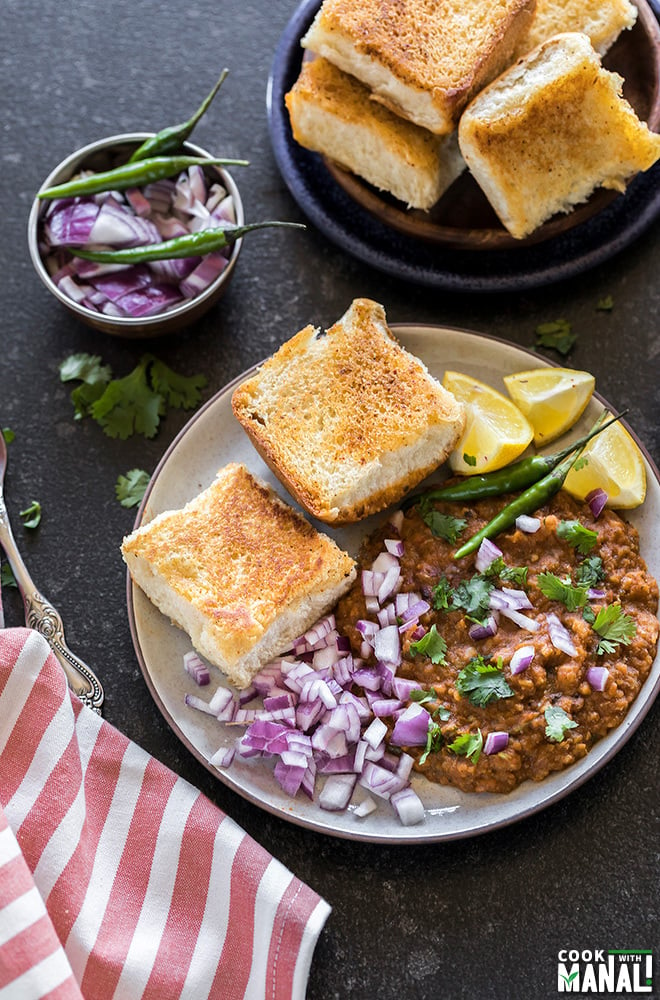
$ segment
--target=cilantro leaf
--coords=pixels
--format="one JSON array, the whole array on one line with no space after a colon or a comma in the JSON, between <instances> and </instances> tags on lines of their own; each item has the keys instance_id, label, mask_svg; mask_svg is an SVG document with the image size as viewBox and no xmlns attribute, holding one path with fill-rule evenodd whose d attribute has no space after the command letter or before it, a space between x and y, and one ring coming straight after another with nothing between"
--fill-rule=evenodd
<instances>
[{"instance_id":1,"label":"cilantro leaf","mask_svg":"<svg viewBox=\"0 0 660 1000\"><path fill-rule=\"evenodd\" d=\"M124 475L119 475L115 487L115 495L123 507L130 508L139 505L143 498L150 479L149 475L145 470L135 468L129 471Z\"/></svg>"},{"instance_id":2,"label":"cilantro leaf","mask_svg":"<svg viewBox=\"0 0 660 1000\"><path fill-rule=\"evenodd\" d=\"M506 566L503 556L497 556L484 572L484 575L488 577L498 577L503 580L514 582L520 586L525 586L527 582L528 567L524 566L518 566L510 567Z\"/></svg>"},{"instance_id":3,"label":"cilantro leaf","mask_svg":"<svg viewBox=\"0 0 660 1000\"><path fill-rule=\"evenodd\" d=\"M598 300L596 307L597 310L602 311L611 311L614 305L614 301L612 295L608 295Z\"/></svg>"},{"instance_id":4,"label":"cilantro leaf","mask_svg":"<svg viewBox=\"0 0 660 1000\"><path fill-rule=\"evenodd\" d=\"M549 322L538 325L535 332L536 336L535 346L550 348L555 350L559 353L564 356L568 354L576 341L578 337L572 331L571 325L564 318Z\"/></svg>"},{"instance_id":5,"label":"cilantro leaf","mask_svg":"<svg viewBox=\"0 0 660 1000\"><path fill-rule=\"evenodd\" d=\"M437 631L435 623L428 632L420 639L410 644L410 651L413 656L420 654L428 656L432 663L437 664L441 664L445 662L445 656L447 649L447 643Z\"/></svg>"},{"instance_id":6,"label":"cilantro leaf","mask_svg":"<svg viewBox=\"0 0 660 1000\"><path fill-rule=\"evenodd\" d=\"M453 589L447 578L444 576L440 578L437 584L433 589L432 594L432 600L434 609L439 610L450 610L450 601L453 594Z\"/></svg>"},{"instance_id":7,"label":"cilantro leaf","mask_svg":"<svg viewBox=\"0 0 660 1000\"><path fill-rule=\"evenodd\" d=\"M477 461L476 456L467 453L463 453L463 460L468 466L472 467L476 466Z\"/></svg>"},{"instance_id":8,"label":"cilantro leaf","mask_svg":"<svg viewBox=\"0 0 660 1000\"><path fill-rule=\"evenodd\" d=\"M24 527L31 529L35 528L39 525L41 518L41 506L39 502L33 499L28 507L20 512Z\"/></svg>"},{"instance_id":9,"label":"cilantro leaf","mask_svg":"<svg viewBox=\"0 0 660 1000\"><path fill-rule=\"evenodd\" d=\"M107 385L102 395L92 405L91 414L108 436L125 440L134 433L139 433L148 438L154 437L158 428L160 417L164 412L164 399L149 386L147 378L147 371L150 360L149 356L145 355L131 373L123 378L114 380Z\"/></svg>"},{"instance_id":10,"label":"cilantro leaf","mask_svg":"<svg viewBox=\"0 0 660 1000\"><path fill-rule=\"evenodd\" d=\"M426 746L418 761L419 764L424 764L430 752L438 752L441 748L443 744L443 737L440 725L432 720L429 725L427 736Z\"/></svg>"},{"instance_id":11,"label":"cilantro leaf","mask_svg":"<svg viewBox=\"0 0 660 1000\"><path fill-rule=\"evenodd\" d=\"M482 751L483 745L483 737L479 729L476 733L464 733L457 737L452 743L448 745L448 749L458 755L465 756L475 764L477 763Z\"/></svg>"},{"instance_id":12,"label":"cilantro leaf","mask_svg":"<svg viewBox=\"0 0 660 1000\"><path fill-rule=\"evenodd\" d=\"M153 389L164 397L169 406L185 409L190 409L196 406L201 398L201 390L207 385L207 378L202 374L184 376L176 373L160 360L152 357L150 375Z\"/></svg>"},{"instance_id":13,"label":"cilantro leaf","mask_svg":"<svg viewBox=\"0 0 660 1000\"><path fill-rule=\"evenodd\" d=\"M597 650L598 655L614 652L618 644L628 645L636 634L637 628L635 620L630 616L624 613L620 604L613 604L601 608L596 616L592 627L601 637Z\"/></svg>"},{"instance_id":14,"label":"cilantro leaf","mask_svg":"<svg viewBox=\"0 0 660 1000\"><path fill-rule=\"evenodd\" d=\"M60 379L63 382L74 380L79 380L89 384L101 383L106 384L112 379L112 372L110 366L102 365L100 356L83 353L70 355L59 365Z\"/></svg>"},{"instance_id":15,"label":"cilantro leaf","mask_svg":"<svg viewBox=\"0 0 660 1000\"><path fill-rule=\"evenodd\" d=\"M422 518L435 537L443 538L451 544L455 543L458 537L462 532L467 524L466 520L459 518L433 510L427 511L422 512Z\"/></svg>"},{"instance_id":16,"label":"cilantro leaf","mask_svg":"<svg viewBox=\"0 0 660 1000\"><path fill-rule=\"evenodd\" d=\"M550 599L563 603L569 611L574 611L586 605L588 599L586 586L573 586L568 575L563 581L551 572L543 572L537 576L537 585L543 594Z\"/></svg>"},{"instance_id":17,"label":"cilantro leaf","mask_svg":"<svg viewBox=\"0 0 660 1000\"><path fill-rule=\"evenodd\" d=\"M545 710L544 714L546 722L545 734L548 739L554 742L562 742L567 730L577 727L578 724L570 718L562 708L558 706L548 706Z\"/></svg>"},{"instance_id":18,"label":"cilantro leaf","mask_svg":"<svg viewBox=\"0 0 660 1000\"><path fill-rule=\"evenodd\" d=\"M17 588L18 585L10 565L4 561L0 567L0 587L10 587Z\"/></svg>"},{"instance_id":19,"label":"cilantro leaf","mask_svg":"<svg viewBox=\"0 0 660 1000\"><path fill-rule=\"evenodd\" d=\"M469 699L470 703L478 707L484 707L491 702L503 698L511 697L514 693L504 677L501 660L496 663L487 663L480 655L470 660L457 676L456 688L460 695Z\"/></svg>"},{"instance_id":20,"label":"cilantro leaf","mask_svg":"<svg viewBox=\"0 0 660 1000\"><path fill-rule=\"evenodd\" d=\"M15 439L15 433L12 429L8 427L4 427L2 430L2 435L6 444L11 444Z\"/></svg>"},{"instance_id":21,"label":"cilantro leaf","mask_svg":"<svg viewBox=\"0 0 660 1000\"><path fill-rule=\"evenodd\" d=\"M455 610L463 609L468 617L472 618L476 621L483 621L490 612L490 595L494 585L482 574L477 574L470 579L462 581L453 592L451 600L451 608Z\"/></svg>"},{"instance_id":22,"label":"cilantro leaf","mask_svg":"<svg viewBox=\"0 0 660 1000\"><path fill-rule=\"evenodd\" d=\"M600 582L604 579L604 572L601 558L597 556L588 556L578 566L576 572L576 580L577 584L589 588Z\"/></svg>"},{"instance_id":23,"label":"cilantro leaf","mask_svg":"<svg viewBox=\"0 0 660 1000\"><path fill-rule=\"evenodd\" d=\"M564 520L559 522L557 529L557 536L566 541L582 555L587 555L594 547L597 544L598 536L597 532L587 528L578 521L574 520Z\"/></svg>"}]
</instances>

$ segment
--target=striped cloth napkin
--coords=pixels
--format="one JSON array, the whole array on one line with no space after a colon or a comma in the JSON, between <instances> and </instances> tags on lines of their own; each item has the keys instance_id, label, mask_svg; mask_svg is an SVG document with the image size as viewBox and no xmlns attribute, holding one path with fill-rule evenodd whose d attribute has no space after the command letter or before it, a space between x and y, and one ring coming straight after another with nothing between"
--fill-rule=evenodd
<instances>
[{"instance_id":1,"label":"striped cloth napkin","mask_svg":"<svg viewBox=\"0 0 660 1000\"><path fill-rule=\"evenodd\" d=\"M0 629L0 1000L130 1000L304 998L312 952L330 910L328 904L270 855L198 791L154 759L71 695L60 667L44 639L33 630Z\"/></svg>"}]
</instances>

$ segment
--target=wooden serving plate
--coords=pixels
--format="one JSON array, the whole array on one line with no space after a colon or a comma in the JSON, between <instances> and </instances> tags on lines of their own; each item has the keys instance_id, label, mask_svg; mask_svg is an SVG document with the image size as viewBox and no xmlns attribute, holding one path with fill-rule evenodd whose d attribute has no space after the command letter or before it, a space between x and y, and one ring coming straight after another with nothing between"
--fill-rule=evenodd
<instances>
[{"instance_id":1,"label":"wooden serving plate","mask_svg":"<svg viewBox=\"0 0 660 1000\"><path fill-rule=\"evenodd\" d=\"M406 208L401 202L341 167L329 158L323 157L324 165L337 184L358 204L392 229L425 241L466 250L493 250L528 246L549 240L593 217L620 195L616 192L602 188L596 190L585 203L578 205L571 213L555 215L524 240L514 239L502 225L483 192L469 172L465 170L428 212ZM624 78L623 94L641 120L646 122L651 130L660 132L660 26L646 0L635 0L639 15L633 28L622 33L603 59L603 66Z\"/></svg>"}]
</instances>

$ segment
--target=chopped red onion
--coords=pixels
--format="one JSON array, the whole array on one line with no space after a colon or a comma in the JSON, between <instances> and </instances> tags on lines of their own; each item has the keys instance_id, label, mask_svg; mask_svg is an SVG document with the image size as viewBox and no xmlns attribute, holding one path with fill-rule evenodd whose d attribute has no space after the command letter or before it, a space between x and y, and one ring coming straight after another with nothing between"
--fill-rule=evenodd
<instances>
[{"instance_id":1,"label":"chopped red onion","mask_svg":"<svg viewBox=\"0 0 660 1000\"><path fill-rule=\"evenodd\" d=\"M183 657L183 664L185 670L200 687L210 683L210 674L208 666L204 663L196 652L191 650L185 653Z\"/></svg>"},{"instance_id":2,"label":"chopped red onion","mask_svg":"<svg viewBox=\"0 0 660 1000\"><path fill-rule=\"evenodd\" d=\"M404 553L404 543L399 539L385 539L384 544L387 551L398 558L402 557Z\"/></svg>"},{"instance_id":3,"label":"chopped red onion","mask_svg":"<svg viewBox=\"0 0 660 1000\"><path fill-rule=\"evenodd\" d=\"M486 755L490 755L498 753L504 750L508 745L509 733L502 731L488 733L485 740L483 750Z\"/></svg>"},{"instance_id":4,"label":"chopped red onion","mask_svg":"<svg viewBox=\"0 0 660 1000\"><path fill-rule=\"evenodd\" d=\"M535 517L523 514L518 516L515 521L516 528L525 533L534 533L540 529L541 525L541 520Z\"/></svg>"},{"instance_id":5,"label":"chopped red onion","mask_svg":"<svg viewBox=\"0 0 660 1000\"><path fill-rule=\"evenodd\" d=\"M535 647L532 645L525 645L515 650L510 661L510 674L516 675L527 669L532 663L535 653Z\"/></svg>"},{"instance_id":6,"label":"chopped red onion","mask_svg":"<svg viewBox=\"0 0 660 1000\"><path fill-rule=\"evenodd\" d=\"M546 613L546 620L548 625L550 641L554 647L570 656L575 656L577 652L569 632L564 626L556 615L552 613Z\"/></svg>"},{"instance_id":7,"label":"chopped red onion","mask_svg":"<svg viewBox=\"0 0 660 1000\"><path fill-rule=\"evenodd\" d=\"M200 697L186 693L184 696L184 702L187 706L203 712L207 714L215 716L215 713L210 704Z\"/></svg>"},{"instance_id":8,"label":"chopped red onion","mask_svg":"<svg viewBox=\"0 0 660 1000\"><path fill-rule=\"evenodd\" d=\"M480 545L476 555L475 566L478 573L484 573L491 565L495 560L502 556L502 552L489 538L484 538Z\"/></svg>"},{"instance_id":9,"label":"chopped red onion","mask_svg":"<svg viewBox=\"0 0 660 1000\"><path fill-rule=\"evenodd\" d=\"M385 574L383 581L380 586L376 595L381 606L395 590L401 578L401 571L398 564L390 568Z\"/></svg>"},{"instance_id":10,"label":"chopped red onion","mask_svg":"<svg viewBox=\"0 0 660 1000\"><path fill-rule=\"evenodd\" d=\"M596 488L587 494L585 498L590 508L594 518L596 519L600 516L608 501L608 494L601 488Z\"/></svg>"},{"instance_id":11,"label":"chopped red onion","mask_svg":"<svg viewBox=\"0 0 660 1000\"><path fill-rule=\"evenodd\" d=\"M587 596L589 600L600 600L605 599L606 593L603 589L597 588L589 588L587 591Z\"/></svg>"},{"instance_id":12,"label":"chopped red onion","mask_svg":"<svg viewBox=\"0 0 660 1000\"><path fill-rule=\"evenodd\" d=\"M236 750L234 746L229 748L220 748L210 759L210 764L219 768L225 768L230 766L234 759Z\"/></svg>"},{"instance_id":13,"label":"chopped red onion","mask_svg":"<svg viewBox=\"0 0 660 1000\"><path fill-rule=\"evenodd\" d=\"M393 794L390 800L395 809L401 823L405 826L415 825L424 821L425 814L423 804L417 795L411 787L407 787Z\"/></svg>"},{"instance_id":14,"label":"chopped red onion","mask_svg":"<svg viewBox=\"0 0 660 1000\"><path fill-rule=\"evenodd\" d=\"M502 608L499 613L510 620L521 628L531 632L535 632L539 630L540 626L539 622L527 616L516 610L506 608Z\"/></svg>"},{"instance_id":15,"label":"chopped red onion","mask_svg":"<svg viewBox=\"0 0 660 1000\"><path fill-rule=\"evenodd\" d=\"M404 518L404 514L403 510L399 509L389 517L389 523L399 534L403 524Z\"/></svg>"},{"instance_id":16,"label":"chopped red onion","mask_svg":"<svg viewBox=\"0 0 660 1000\"><path fill-rule=\"evenodd\" d=\"M388 552L381 552L376 558L370 569L375 573L381 573L386 574L390 570L399 570L399 561L395 556Z\"/></svg>"},{"instance_id":17,"label":"chopped red onion","mask_svg":"<svg viewBox=\"0 0 660 1000\"><path fill-rule=\"evenodd\" d=\"M361 818L368 816L378 808L376 803L368 794L359 805L354 810L354 815Z\"/></svg>"},{"instance_id":18,"label":"chopped red onion","mask_svg":"<svg viewBox=\"0 0 660 1000\"><path fill-rule=\"evenodd\" d=\"M387 725L379 718L374 718L362 735L362 739L375 750L381 744L387 732Z\"/></svg>"},{"instance_id":19,"label":"chopped red onion","mask_svg":"<svg viewBox=\"0 0 660 1000\"><path fill-rule=\"evenodd\" d=\"M430 720L430 716L426 709L417 703L411 703L398 718L394 726L390 739L391 744L397 746L418 746L426 744Z\"/></svg>"},{"instance_id":20,"label":"chopped red onion","mask_svg":"<svg viewBox=\"0 0 660 1000\"><path fill-rule=\"evenodd\" d=\"M398 665L401 660L401 652L399 632L397 625L392 625L381 629L374 635L374 652L376 657L379 661Z\"/></svg>"},{"instance_id":21,"label":"chopped red onion","mask_svg":"<svg viewBox=\"0 0 660 1000\"><path fill-rule=\"evenodd\" d=\"M495 615L491 615L482 623L473 623L468 630L470 638L474 640L480 640L490 638L496 634L498 627L498 623Z\"/></svg>"},{"instance_id":22,"label":"chopped red onion","mask_svg":"<svg viewBox=\"0 0 660 1000\"><path fill-rule=\"evenodd\" d=\"M358 776L354 774L336 774L327 778L319 796L319 806L323 809L331 811L341 811L347 807L353 793Z\"/></svg>"},{"instance_id":23,"label":"chopped red onion","mask_svg":"<svg viewBox=\"0 0 660 1000\"><path fill-rule=\"evenodd\" d=\"M609 670L605 667L591 666L586 672L586 679L590 685L595 690L600 691L604 691L609 675Z\"/></svg>"}]
</instances>

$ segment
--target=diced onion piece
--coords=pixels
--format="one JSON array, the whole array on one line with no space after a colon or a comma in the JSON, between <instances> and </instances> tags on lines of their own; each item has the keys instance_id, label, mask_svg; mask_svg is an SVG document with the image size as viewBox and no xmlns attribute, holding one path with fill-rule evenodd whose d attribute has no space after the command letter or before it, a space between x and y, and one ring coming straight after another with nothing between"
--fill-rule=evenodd
<instances>
[{"instance_id":1,"label":"diced onion piece","mask_svg":"<svg viewBox=\"0 0 660 1000\"><path fill-rule=\"evenodd\" d=\"M402 557L404 553L404 543L399 539L385 539L384 544L387 551L398 558Z\"/></svg>"},{"instance_id":2,"label":"diced onion piece","mask_svg":"<svg viewBox=\"0 0 660 1000\"><path fill-rule=\"evenodd\" d=\"M516 610L504 608L499 613L510 620L521 628L531 632L535 632L539 630L540 626L539 622L527 616Z\"/></svg>"},{"instance_id":3,"label":"diced onion piece","mask_svg":"<svg viewBox=\"0 0 660 1000\"><path fill-rule=\"evenodd\" d=\"M183 657L183 664L185 670L199 686L204 686L210 684L210 674L208 666L204 663L195 651L192 650L185 653Z\"/></svg>"},{"instance_id":4,"label":"diced onion piece","mask_svg":"<svg viewBox=\"0 0 660 1000\"><path fill-rule=\"evenodd\" d=\"M394 807L399 819L404 826L416 825L424 821L425 813L422 802L412 788L408 787L393 794L390 799L391 802Z\"/></svg>"},{"instance_id":5,"label":"diced onion piece","mask_svg":"<svg viewBox=\"0 0 660 1000\"><path fill-rule=\"evenodd\" d=\"M374 652L378 660L388 663L399 664L401 659L401 652L399 632L397 625L392 625L379 630L375 635L374 640Z\"/></svg>"},{"instance_id":6,"label":"diced onion piece","mask_svg":"<svg viewBox=\"0 0 660 1000\"><path fill-rule=\"evenodd\" d=\"M527 669L532 663L535 653L535 647L532 645L526 645L520 647L514 651L510 661L510 673L515 676Z\"/></svg>"},{"instance_id":7,"label":"diced onion piece","mask_svg":"<svg viewBox=\"0 0 660 1000\"><path fill-rule=\"evenodd\" d=\"M570 656L575 656L577 651L570 635L568 631L556 615L552 613L547 613L546 620L548 625L550 641L554 647Z\"/></svg>"},{"instance_id":8,"label":"diced onion piece","mask_svg":"<svg viewBox=\"0 0 660 1000\"><path fill-rule=\"evenodd\" d=\"M606 667L592 666L586 672L586 680L594 690L600 691L604 690L608 679L610 675L609 671Z\"/></svg>"},{"instance_id":9,"label":"diced onion piece","mask_svg":"<svg viewBox=\"0 0 660 1000\"><path fill-rule=\"evenodd\" d=\"M418 746L426 744L430 720L430 716L424 707L416 703L411 703L397 719L390 738L390 744L397 746Z\"/></svg>"},{"instance_id":10,"label":"diced onion piece","mask_svg":"<svg viewBox=\"0 0 660 1000\"><path fill-rule=\"evenodd\" d=\"M486 755L490 755L498 753L504 750L508 746L509 734L503 731L489 732L485 739L483 750Z\"/></svg>"},{"instance_id":11,"label":"diced onion piece","mask_svg":"<svg viewBox=\"0 0 660 1000\"><path fill-rule=\"evenodd\" d=\"M335 774L327 778L319 796L319 808L330 811L340 811L346 809L354 790L357 779L357 774Z\"/></svg>"},{"instance_id":12,"label":"diced onion piece","mask_svg":"<svg viewBox=\"0 0 660 1000\"><path fill-rule=\"evenodd\" d=\"M484 538L478 549L475 562L475 567L479 573L484 573L496 559L502 556L502 552L489 538Z\"/></svg>"},{"instance_id":13,"label":"diced onion piece","mask_svg":"<svg viewBox=\"0 0 660 1000\"><path fill-rule=\"evenodd\" d=\"M594 518L596 519L600 516L608 501L608 494L601 488L596 488L587 494L585 498L590 508Z\"/></svg>"},{"instance_id":14,"label":"diced onion piece","mask_svg":"<svg viewBox=\"0 0 660 1000\"><path fill-rule=\"evenodd\" d=\"M515 521L516 528L525 533L535 533L541 526L541 519L523 514L517 517Z\"/></svg>"},{"instance_id":15,"label":"diced onion piece","mask_svg":"<svg viewBox=\"0 0 660 1000\"><path fill-rule=\"evenodd\" d=\"M184 696L184 701L187 706L203 712L207 714L215 716L215 713L210 703L197 696L186 693Z\"/></svg>"},{"instance_id":16,"label":"diced onion piece","mask_svg":"<svg viewBox=\"0 0 660 1000\"><path fill-rule=\"evenodd\" d=\"M480 640L492 637L496 634L498 627L497 618L493 615L489 615L487 619L482 623L473 623L468 630L470 638L474 640Z\"/></svg>"},{"instance_id":17,"label":"diced onion piece","mask_svg":"<svg viewBox=\"0 0 660 1000\"><path fill-rule=\"evenodd\" d=\"M230 767L234 759L236 750L235 746L227 748L221 748L211 757L209 762L213 766L220 768Z\"/></svg>"},{"instance_id":18,"label":"diced onion piece","mask_svg":"<svg viewBox=\"0 0 660 1000\"><path fill-rule=\"evenodd\" d=\"M404 518L404 514L403 510L399 509L390 516L389 521L390 525L399 533L403 524Z\"/></svg>"},{"instance_id":19,"label":"diced onion piece","mask_svg":"<svg viewBox=\"0 0 660 1000\"><path fill-rule=\"evenodd\" d=\"M360 818L366 817L372 813L378 808L377 803L368 794L354 810L354 815Z\"/></svg>"},{"instance_id":20,"label":"diced onion piece","mask_svg":"<svg viewBox=\"0 0 660 1000\"><path fill-rule=\"evenodd\" d=\"M364 732L362 736L363 740L375 750L381 744L387 732L387 725L379 718L376 716Z\"/></svg>"}]
</instances>

